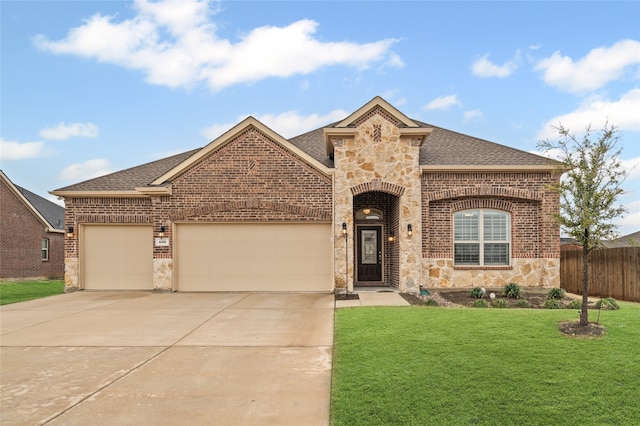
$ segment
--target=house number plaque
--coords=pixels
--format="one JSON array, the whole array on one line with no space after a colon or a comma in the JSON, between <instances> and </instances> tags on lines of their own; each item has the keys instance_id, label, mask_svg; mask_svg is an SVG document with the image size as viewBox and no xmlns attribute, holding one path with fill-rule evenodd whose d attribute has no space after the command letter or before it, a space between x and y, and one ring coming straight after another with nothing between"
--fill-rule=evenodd
<instances>
[{"instance_id":1,"label":"house number plaque","mask_svg":"<svg viewBox=\"0 0 640 426\"><path fill-rule=\"evenodd\" d=\"M168 247L169 245L169 238L167 237L163 237L165 238L155 238L155 246L158 247Z\"/></svg>"}]
</instances>

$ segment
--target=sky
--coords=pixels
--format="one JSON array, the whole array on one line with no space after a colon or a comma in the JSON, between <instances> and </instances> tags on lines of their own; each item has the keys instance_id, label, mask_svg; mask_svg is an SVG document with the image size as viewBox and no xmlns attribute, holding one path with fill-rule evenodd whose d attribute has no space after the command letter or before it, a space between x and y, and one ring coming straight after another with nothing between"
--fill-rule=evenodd
<instances>
[{"instance_id":1,"label":"sky","mask_svg":"<svg viewBox=\"0 0 640 426\"><path fill-rule=\"evenodd\" d=\"M620 202L629 212L616 222L621 236L640 230L640 1L569 1L476 1L281 1L1 1L0 9L0 167L14 183L61 204L49 191L203 146L250 115L286 138L341 120L376 96L380 96L411 118L534 153L539 141L558 138L554 128L561 124L577 136L588 127L599 131L607 122L619 130L622 165L629 173Z\"/></svg>"}]
</instances>

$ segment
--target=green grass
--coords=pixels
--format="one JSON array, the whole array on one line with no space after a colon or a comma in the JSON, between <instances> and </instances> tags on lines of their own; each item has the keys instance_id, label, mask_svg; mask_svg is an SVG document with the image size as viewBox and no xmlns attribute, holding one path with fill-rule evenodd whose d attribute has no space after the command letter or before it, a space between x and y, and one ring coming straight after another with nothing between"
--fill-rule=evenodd
<instances>
[{"instance_id":1,"label":"green grass","mask_svg":"<svg viewBox=\"0 0 640 426\"><path fill-rule=\"evenodd\" d=\"M53 295L64 293L64 280L32 280L30 281L0 281L0 305L2 305L36 299Z\"/></svg>"},{"instance_id":2,"label":"green grass","mask_svg":"<svg viewBox=\"0 0 640 426\"><path fill-rule=\"evenodd\" d=\"M606 336L596 339L567 338L556 330L560 320L577 320L577 313L568 310L515 309L439 309L415 307L369 307L336 310L336 324L331 405L331 425L557 425L636 425L640 416L640 325L640 304L620 302L620 311L602 311L599 322L607 328ZM597 312L590 312L590 320L595 321Z\"/></svg>"}]
</instances>

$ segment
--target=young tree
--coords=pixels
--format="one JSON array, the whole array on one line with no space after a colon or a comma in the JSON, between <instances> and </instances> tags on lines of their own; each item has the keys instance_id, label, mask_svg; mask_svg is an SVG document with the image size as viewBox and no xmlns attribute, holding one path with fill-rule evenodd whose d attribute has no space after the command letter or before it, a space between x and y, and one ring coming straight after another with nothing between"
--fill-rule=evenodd
<instances>
[{"instance_id":1,"label":"young tree","mask_svg":"<svg viewBox=\"0 0 640 426\"><path fill-rule=\"evenodd\" d=\"M560 212L557 218L561 229L583 246L583 280L582 303L580 318L580 326L588 326L589 255L591 251L600 245L603 240L615 238L618 232L612 220L623 215L626 209L617 204L618 197L624 193L621 186L629 173L622 168L619 158L622 149L618 145L620 138L618 130L607 122L601 131L594 134L589 125L586 129L585 134L580 138L561 125L553 128L559 133L559 140L547 140L539 142L538 148L555 154L556 159L561 162L559 173L566 172L565 176L552 189L560 193Z\"/></svg>"}]
</instances>

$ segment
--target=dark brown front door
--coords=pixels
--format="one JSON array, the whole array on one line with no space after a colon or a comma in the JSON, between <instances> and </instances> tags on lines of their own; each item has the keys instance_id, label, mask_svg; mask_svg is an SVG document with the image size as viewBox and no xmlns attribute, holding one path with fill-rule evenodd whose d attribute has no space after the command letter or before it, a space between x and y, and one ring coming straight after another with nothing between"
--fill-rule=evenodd
<instances>
[{"instance_id":1,"label":"dark brown front door","mask_svg":"<svg viewBox=\"0 0 640 426\"><path fill-rule=\"evenodd\" d=\"M357 263L358 273L357 280L361 282L367 281L374 282L382 282L382 255L381 232L381 226L364 226L358 228L358 244Z\"/></svg>"}]
</instances>

